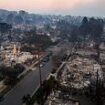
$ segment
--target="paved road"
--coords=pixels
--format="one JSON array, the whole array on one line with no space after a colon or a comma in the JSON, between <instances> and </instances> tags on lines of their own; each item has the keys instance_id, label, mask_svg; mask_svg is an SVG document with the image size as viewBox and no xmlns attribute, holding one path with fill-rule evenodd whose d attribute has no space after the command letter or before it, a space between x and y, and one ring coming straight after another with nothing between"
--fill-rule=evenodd
<instances>
[{"instance_id":1,"label":"paved road","mask_svg":"<svg viewBox=\"0 0 105 105\"><path fill-rule=\"evenodd\" d=\"M5 100L1 102L0 101L0 105L22 105L22 104L21 100L22 96L29 94L31 94L35 91L34 90L38 88L39 84L39 74L38 69L36 70L31 72L22 80L21 81L21 82L17 84L15 88L14 88L5 96ZM42 80L45 80L49 73L50 73L52 69L51 58L50 60L42 69Z\"/></svg>"},{"instance_id":2,"label":"paved road","mask_svg":"<svg viewBox=\"0 0 105 105\"><path fill-rule=\"evenodd\" d=\"M3 98L5 98L1 103L0 101L0 105L22 105L22 101L21 100L24 95L31 94L39 87L39 72L37 68L36 70L35 70L31 72L20 81L8 94ZM45 63L47 64L43 67L41 71L42 71L42 80L45 80L50 73L52 69L52 63L51 58L48 63ZM60 51L62 47L63 46L58 47L56 46L53 48L51 48L54 54Z\"/></svg>"}]
</instances>

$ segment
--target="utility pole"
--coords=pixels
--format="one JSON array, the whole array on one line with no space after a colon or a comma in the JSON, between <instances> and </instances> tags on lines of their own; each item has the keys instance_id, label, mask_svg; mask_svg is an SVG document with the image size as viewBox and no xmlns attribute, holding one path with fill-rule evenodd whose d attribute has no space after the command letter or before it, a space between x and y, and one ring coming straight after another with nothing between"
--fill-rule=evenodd
<instances>
[{"instance_id":1,"label":"utility pole","mask_svg":"<svg viewBox=\"0 0 105 105\"><path fill-rule=\"evenodd\" d=\"M39 74L40 84L40 88L42 84L42 77L41 73L40 60L40 53L39 55L40 51L38 47L38 54L37 52L38 56L38 64Z\"/></svg>"},{"instance_id":2,"label":"utility pole","mask_svg":"<svg viewBox=\"0 0 105 105\"><path fill-rule=\"evenodd\" d=\"M38 50L38 64L39 74L40 84L41 92L42 90L42 76L40 64L41 63L40 56L40 51L41 51L39 47ZM43 105L43 98L41 97L40 101L40 105Z\"/></svg>"},{"instance_id":3,"label":"utility pole","mask_svg":"<svg viewBox=\"0 0 105 105\"><path fill-rule=\"evenodd\" d=\"M97 69L97 75L96 86L96 95L97 97L98 89L98 82L99 78L98 71Z\"/></svg>"},{"instance_id":4,"label":"utility pole","mask_svg":"<svg viewBox=\"0 0 105 105\"><path fill-rule=\"evenodd\" d=\"M40 61L41 63L40 58L40 48L39 45L36 51L37 56L35 57L37 57L38 65L39 78L40 89L41 87L42 89L42 77L41 72ZM40 99L40 105L42 105L42 101L41 103L42 99Z\"/></svg>"},{"instance_id":5,"label":"utility pole","mask_svg":"<svg viewBox=\"0 0 105 105\"><path fill-rule=\"evenodd\" d=\"M98 73L99 71L97 69L97 74L96 87L96 105L100 105L100 101L99 90L99 74Z\"/></svg>"}]
</instances>

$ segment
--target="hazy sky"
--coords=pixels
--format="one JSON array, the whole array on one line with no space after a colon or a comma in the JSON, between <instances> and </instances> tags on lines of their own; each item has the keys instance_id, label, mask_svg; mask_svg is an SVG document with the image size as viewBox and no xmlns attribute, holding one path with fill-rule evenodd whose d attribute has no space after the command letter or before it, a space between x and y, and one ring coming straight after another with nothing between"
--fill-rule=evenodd
<instances>
[{"instance_id":1,"label":"hazy sky","mask_svg":"<svg viewBox=\"0 0 105 105\"><path fill-rule=\"evenodd\" d=\"M0 0L0 8L2 9L17 10L21 10L19 9L25 10L31 12L37 13L56 14L69 14L73 15L94 16L105 16L105 0Z\"/></svg>"}]
</instances>

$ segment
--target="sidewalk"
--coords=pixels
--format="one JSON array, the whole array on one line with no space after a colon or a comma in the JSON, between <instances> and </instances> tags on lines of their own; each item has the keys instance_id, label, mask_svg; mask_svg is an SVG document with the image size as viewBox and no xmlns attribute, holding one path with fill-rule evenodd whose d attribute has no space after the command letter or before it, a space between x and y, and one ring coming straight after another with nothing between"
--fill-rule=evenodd
<instances>
[{"instance_id":1,"label":"sidewalk","mask_svg":"<svg viewBox=\"0 0 105 105\"><path fill-rule=\"evenodd\" d=\"M5 85L4 84L4 80L0 81L0 93L8 87Z\"/></svg>"}]
</instances>

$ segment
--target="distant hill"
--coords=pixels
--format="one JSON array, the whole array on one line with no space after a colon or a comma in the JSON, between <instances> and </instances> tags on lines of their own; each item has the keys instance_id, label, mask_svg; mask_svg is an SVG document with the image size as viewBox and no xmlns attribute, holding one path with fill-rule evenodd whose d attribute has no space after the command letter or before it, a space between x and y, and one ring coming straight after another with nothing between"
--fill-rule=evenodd
<instances>
[{"instance_id":1,"label":"distant hill","mask_svg":"<svg viewBox=\"0 0 105 105\"><path fill-rule=\"evenodd\" d=\"M42 15L29 13L25 11L21 10L17 12L18 11L10 11L2 9L0 9L0 22L5 22L11 24L31 24L29 25L38 24L51 24L55 23L60 20L64 19L67 20L67 21L72 23L73 24L79 24L81 22L82 18L82 17L79 16L77 17L67 15L69 16L64 16L58 15L60 16L50 15Z\"/></svg>"}]
</instances>

